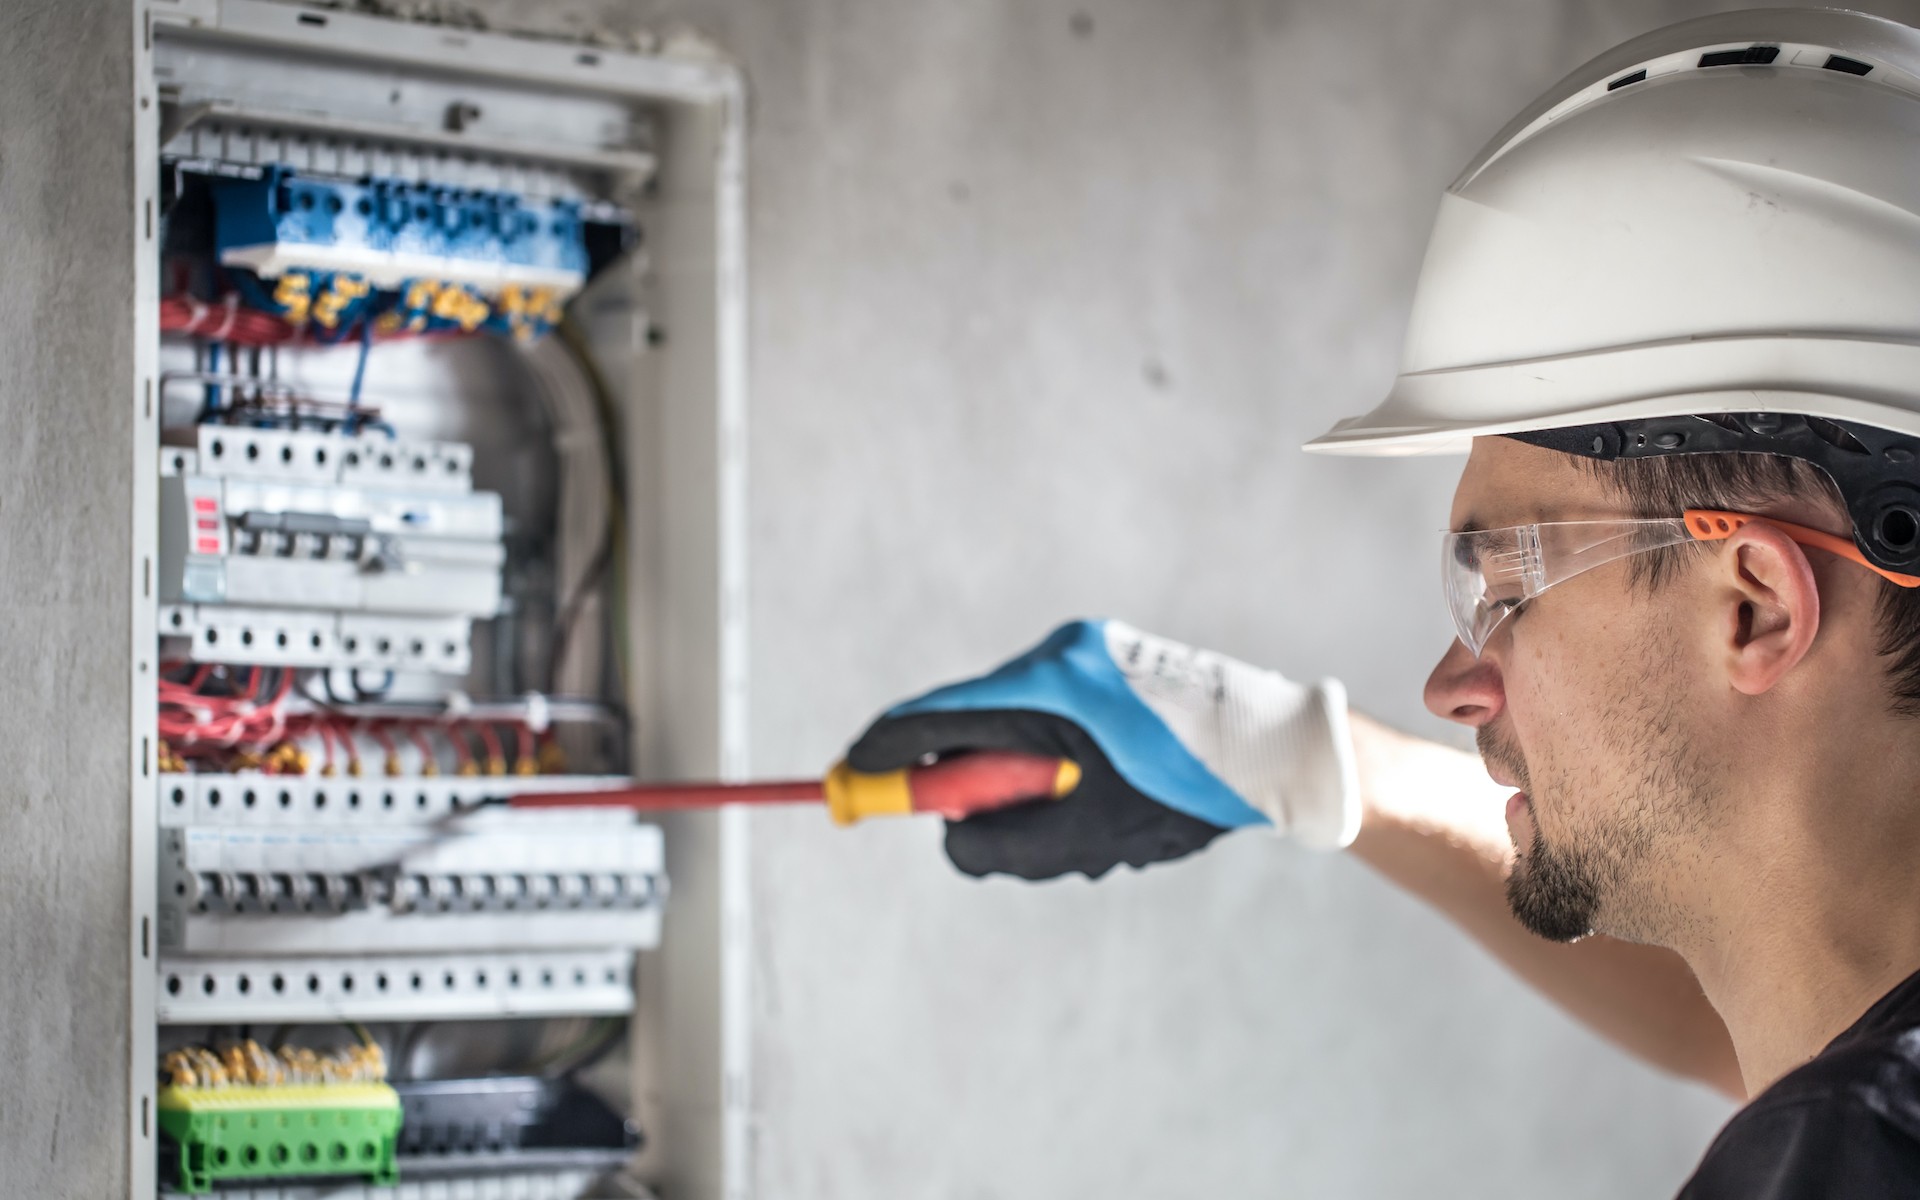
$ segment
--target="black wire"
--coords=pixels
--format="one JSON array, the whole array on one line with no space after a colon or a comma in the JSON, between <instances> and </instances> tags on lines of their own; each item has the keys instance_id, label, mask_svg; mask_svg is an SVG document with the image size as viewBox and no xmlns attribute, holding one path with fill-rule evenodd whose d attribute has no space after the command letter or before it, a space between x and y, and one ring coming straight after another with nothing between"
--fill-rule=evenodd
<instances>
[{"instance_id":1,"label":"black wire","mask_svg":"<svg viewBox=\"0 0 1920 1200\"><path fill-rule=\"evenodd\" d=\"M383 699L392 688L395 681L395 672L390 669L385 670L382 682L373 688L364 688L360 682L360 675L363 668L355 668L351 669L349 678L356 697L361 702ZM329 683L329 694L331 695L331 687Z\"/></svg>"},{"instance_id":2,"label":"black wire","mask_svg":"<svg viewBox=\"0 0 1920 1200\"><path fill-rule=\"evenodd\" d=\"M573 1062L546 1073L558 1077L568 1077L581 1073L602 1061L616 1048L625 1041L630 1030L630 1022L621 1019L617 1025L586 1054Z\"/></svg>"},{"instance_id":3,"label":"black wire","mask_svg":"<svg viewBox=\"0 0 1920 1200\"><path fill-rule=\"evenodd\" d=\"M322 677L324 687L329 704L336 708L344 708L352 702L340 697L335 690L333 680L333 671L329 669L322 669L320 673Z\"/></svg>"},{"instance_id":4,"label":"black wire","mask_svg":"<svg viewBox=\"0 0 1920 1200\"><path fill-rule=\"evenodd\" d=\"M568 601L557 618L549 653L548 691L553 691L557 685L557 677L568 646L588 599L602 590L613 563L615 549L612 524L609 520L609 529Z\"/></svg>"},{"instance_id":5,"label":"black wire","mask_svg":"<svg viewBox=\"0 0 1920 1200\"><path fill-rule=\"evenodd\" d=\"M410 1069L411 1059L424 1035L433 1028L436 1022L424 1021L413 1024L399 1041L391 1067L396 1081L415 1078Z\"/></svg>"},{"instance_id":6,"label":"black wire","mask_svg":"<svg viewBox=\"0 0 1920 1200\"><path fill-rule=\"evenodd\" d=\"M549 668L548 691L555 689L557 674L588 598L605 589L614 561L618 523L616 514L626 495L624 462L616 441L610 392L577 327L565 320L555 332L588 383L606 465L611 496L600 544L556 618L548 659Z\"/></svg>"}]
</instances>

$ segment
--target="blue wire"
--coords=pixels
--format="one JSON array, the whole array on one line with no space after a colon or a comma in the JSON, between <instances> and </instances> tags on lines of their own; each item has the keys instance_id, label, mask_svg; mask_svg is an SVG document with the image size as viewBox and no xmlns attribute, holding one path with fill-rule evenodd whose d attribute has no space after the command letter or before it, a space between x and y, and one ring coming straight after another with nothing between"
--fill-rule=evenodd
<instances>
[{"instance_id":1,"label":"blue wire","mask_svg":"<svg viewBox=\"0 0 1920 1200\"><path fill-rule=\"evenodd\" d=\"M348 432L351 433L358 429L359 422L357 413L364 375L370 351L372 336L372 321L370 316L362 320L360 352L349 395L349 415L347 419Z\"/></svg>"},{"instance_id":2,"label":"blue wire","mask_svg":"<svg viewBox=\"0 0 1920 1200\"><path fill-rule=\"evenodd\" d=\"M220 407L219 400L220 390L217 384L210 383L206 386L204 402L199 421L206 424ZM209 342L207 359L207 370L209 374L218 374L221 355L221 344L217 342Z\"/></svg>"}]
</instances>

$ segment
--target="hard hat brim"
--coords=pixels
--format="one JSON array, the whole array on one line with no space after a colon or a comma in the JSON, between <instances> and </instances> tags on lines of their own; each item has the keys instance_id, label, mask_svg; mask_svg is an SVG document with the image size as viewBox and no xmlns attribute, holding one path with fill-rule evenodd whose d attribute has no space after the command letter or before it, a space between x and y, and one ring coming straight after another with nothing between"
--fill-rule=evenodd
<instances>
[{"instance_id":1,"label":"hard hat brim","mask_svg":"<svg viewBox=\"0 0 1920 1200\"><path fill-rule=\"evenodd\" d=\"M1872 335L1803 336L1761 335L1674 340L1550 358L1402 374L1386 399L1370 413L1343 421L1304 447L1308 452L1362 456L1399 456L1466 452L1473 438L1611 421L1697 414L1773 411L1859 423L1920 437L1920 418L1914 393L1920 382L1920 342Z\"/></svg>"}]
</instances>

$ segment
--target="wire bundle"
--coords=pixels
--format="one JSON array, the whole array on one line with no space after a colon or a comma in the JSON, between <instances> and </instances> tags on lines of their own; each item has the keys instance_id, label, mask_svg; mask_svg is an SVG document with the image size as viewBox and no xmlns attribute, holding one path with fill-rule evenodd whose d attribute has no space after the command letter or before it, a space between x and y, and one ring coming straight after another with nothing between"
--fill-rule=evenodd
<instances>
[{"instance_id":1,"label":"wire bundle","mask_svg":"<svg viewBox=\"0 0 1920 1200\"><path fill-rule=\"evenodd\" d=\"M357 714L351 705L325 703L294 688L295 672L286 669L199 666L184 678L160 678L158 728L163 748L162 770L183 770L186 757L223 759L226 770L260 770L269 774L306 774L313 762L303 743L319 742L321 775L363 775L362 741L378 747L381 773L391 777L407 774L396 732L411 744L417 757L416 772L424 777L440 774L440 756L431 739L437 734L451 752L455 773L463 776L555 773L565 768L549 735L543 738L529 720L481 720L452 716L413 719ZM501 730L510 732L515 742L510 756ZM175 663L162 670L178 672L184 664ZM308 707L290 708L289 700Z\"/></svg>"},{"instance_id":2,"label":"wire bundle","mask_svg":"<svg viewBox=\"0 0 1920 1200\"><path fill-rule=\"evenodd\" d=\"M285 1047L270 1053L252 1038L227 1044L216 1051L203 1046L189 1046L166 1053L160 1071L167 1085L186 1088L267 1087L298 1085L384 1082L387 1073L385 1056L378 1044L371 1041L322 1053L305 1048Z\"/></svg>"},{"instance_id":3,"label":"wire bundle","mask_svg":"<svg viewBox=\"0 0 1920 1200\"><path fill-rule=\"evenodd\" d=\"M184 751L204 748L229 749L245 746L271 745L286 737L289 727L285 705L294 679L291 672L279 671L271 695L263 695L269 668L250 668L244 692L222 695L202 690L215 680L216 668L202 665L185 683L162 677L159 682L158 732L164 741ZM223 682L231 683L230 673Z\"/></svg>"},{"instance_id":4,"label":"wire bundle","mask_svg":"<svg viewBox=\"0 0 1920 1200\"><path fill-rule=\"evenodd\" d=\"M160 330L167 333L177 333L206 338L213 341L253 346L278 345L292 340L298 332L294 326L281 318L241 305L238 293L229 293L223 302L210 305L186 292L162 297L159 307Z\"/></svg>"}]
</instances>

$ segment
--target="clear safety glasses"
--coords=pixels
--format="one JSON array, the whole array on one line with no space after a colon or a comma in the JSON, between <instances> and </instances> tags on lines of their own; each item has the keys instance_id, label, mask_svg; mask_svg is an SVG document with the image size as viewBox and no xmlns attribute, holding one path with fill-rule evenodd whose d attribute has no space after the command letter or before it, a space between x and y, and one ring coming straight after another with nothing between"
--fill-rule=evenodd
<instances>
[{"instance_id":1,"label":"clear safety glasses","mask_svg":"<svg viewBox=\"0 0 1920 1200\"><path fill-rule=\"evenodd\" d=\"M1870 564L1850 539L1771 518L1711 510L1687 510L1682 517L1539 523L1493 529L1444 533L1442 568L1444 591L1460 641L1478 658L1495 629L1517 608L1556 584L1618 559L1684 543L1726 539L1749 521L1761 521L1782 531L1797 543L1845 557L1905 588L1920 586L1920 577L1897 574Z\"/></svg>"}]
</instances>

